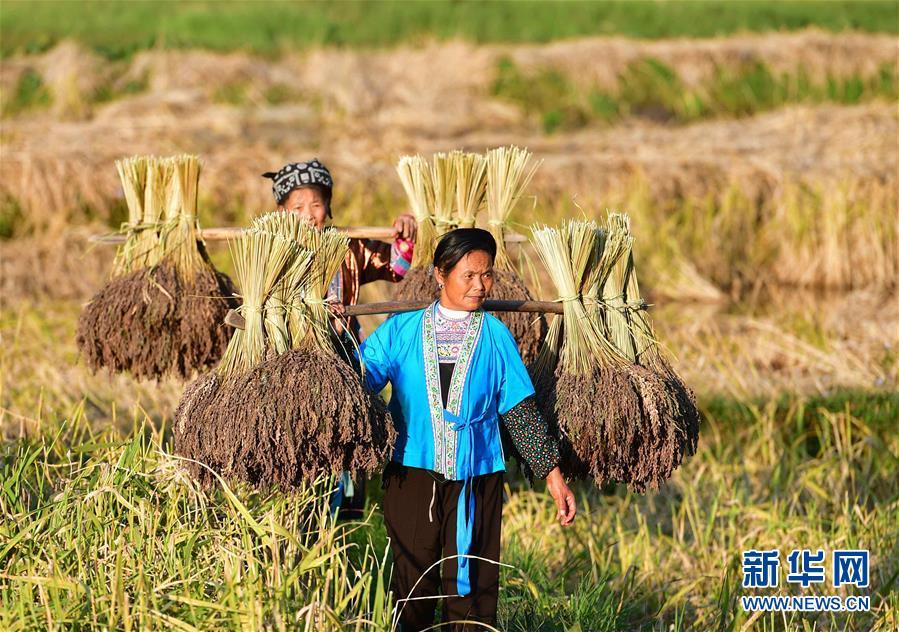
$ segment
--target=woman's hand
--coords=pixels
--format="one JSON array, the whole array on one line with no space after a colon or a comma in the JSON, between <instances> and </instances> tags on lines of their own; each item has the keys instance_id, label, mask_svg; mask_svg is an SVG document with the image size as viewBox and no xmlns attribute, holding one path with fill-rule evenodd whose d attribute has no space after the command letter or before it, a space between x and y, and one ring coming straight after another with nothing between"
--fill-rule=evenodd
<instances>
[{"instance_id":1,"label":"woman's hand","mask_svg":"<svg viewBox=\"0 0 899 632\"><path fill-rule=\"evenodd\" d=\"M393 224L394 233L392 238L395 240L399 238L405 239L414 242L417 232L417 224L413 215L409 214L402 214L397 217Z\"/></svg>"},{"instance_id":2,"label":"woman's hand","mask_svg":"<svg viewBox=\"0 0 899 632\"><path fill-rule=\"evenodd\" d=\"M574 520L577 510L574 494L566 484L559 468L555 467L546 477L547 489L555 501L558 509L557 517L561 525L566 526L570 525Z\"/></svg>"},{"instance_id":3,"label":"woman's hand","mask_svg":"<svg viewBox=\"0 0 899 632\"><path fill-rule=\"evenodd\" d=\"M331 312L331 314L339 318L343 317L345 313L345 308L343 304L337 299L326 299L326 305L327 309Z\"/></svg>"}]
</instances>

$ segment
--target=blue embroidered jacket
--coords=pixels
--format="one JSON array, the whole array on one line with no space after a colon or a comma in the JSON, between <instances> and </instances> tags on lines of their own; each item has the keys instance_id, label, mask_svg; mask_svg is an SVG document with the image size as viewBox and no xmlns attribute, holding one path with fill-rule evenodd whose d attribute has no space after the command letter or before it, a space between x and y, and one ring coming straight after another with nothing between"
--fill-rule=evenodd
<instances>
[{"instance_id":1,"label":"blue embroidered jacket","mask_svg":"<svg viewBox=\"0 0 899 632\"><path fill-rule=\"evenodd\" d=\"M454 371L445 410L442 403L434 324L435 303L426 309L393 315L367 338L360 350L367 386L375 392L382 390L389 381L393 387L389 406L398 434L393 460L405 465L439 472L450 479L461 480L505 469L499 430L499 418L534 393L533 384L521 359L513 336L501 321L481 310L473 313Z\"/></svg>"}]
</instances>

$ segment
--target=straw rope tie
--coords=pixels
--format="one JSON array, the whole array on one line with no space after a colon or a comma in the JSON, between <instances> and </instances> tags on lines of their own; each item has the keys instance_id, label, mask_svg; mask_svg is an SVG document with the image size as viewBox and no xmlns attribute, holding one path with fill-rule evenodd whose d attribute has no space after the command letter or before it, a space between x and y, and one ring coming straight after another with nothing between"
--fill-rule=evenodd
<instances>
[{"instance_id":1,"label":"straw rope tie","mask_svg":"<svg viewBox=\"0 0 899 632\"><path fill-rule=\"evenodd\" d=\"M166 222L153 222L151 223L145 223L137 224L123 223L120 228L120 232L130 235L138 234L145 231L162 228Z\"/></svg>"},{"instance_id":2,"label":"straw rope tie","mask_svg":"<svg viewBox=\"0 0 899 632\"><path fill-rule=\"evenodd\" d=\"M615 309L619 311L640 311L647 310L649 306L644 299L627 301L620 305L613 305L609 303L610 300L621 299L625 296L620 294L606 299L596 299L595 302L611 309Z\"/></svg>"},{"instance_id":3,"label":"straw rope tie","mask_svg":"<svg viewBox=\"0 0 899 632\"><path fill-rule=\"evenodd\" d=\"M325 299L301 297L300 302L306 305L320 307L328 305L329 301Z\"/></svg>"},{"instance_id":4,"label":"straw rope tie","mask_svg":"<svg viewBox=\"0 0 899 632\"><path fill-rule=\"evenodd\" d=\"M644 299L639 301L628 301L624 307L630 310L634 311L638 311L647 310L649 306Z\"/></svg>"},{"instance_id":5,"label":"straw rope tie","mask_svg":"<svg viewBox=\"0 0 899 632\"><path fill-rule=\"evenodd\" d=\"M175 227L182 221L186 220L191 223L196 222L196 216L193 214L185 214L154 222L142 222L137 224L133 224L129 222L123 222L120 227L120 232L128 234L135 234L149 230L161 230Z\"/></svg>"}]
</instances>

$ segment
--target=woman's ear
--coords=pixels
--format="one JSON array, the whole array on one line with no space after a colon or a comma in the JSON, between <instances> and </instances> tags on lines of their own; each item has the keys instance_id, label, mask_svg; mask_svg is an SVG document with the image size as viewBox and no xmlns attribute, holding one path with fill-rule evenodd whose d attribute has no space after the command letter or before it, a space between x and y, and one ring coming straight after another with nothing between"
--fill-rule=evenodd
<instances>
[{"instance_id":1,"label":"woman's ear","mask_svg":"<svg viewBox=\"0 0 899 632\"><path fill-rule=\"evenodd\" d=\"M443 272L439 268L435 267L434 270L434 277L438 285L442 288L445 283L445 278Z\"/></svg>"}]
</instances>

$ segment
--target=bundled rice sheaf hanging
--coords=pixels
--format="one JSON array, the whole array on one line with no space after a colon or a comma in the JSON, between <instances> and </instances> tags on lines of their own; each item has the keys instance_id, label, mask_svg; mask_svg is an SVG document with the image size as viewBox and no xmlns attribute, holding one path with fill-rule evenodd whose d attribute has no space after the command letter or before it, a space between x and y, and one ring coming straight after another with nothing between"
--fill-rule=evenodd
<instances>
[{"instance_id":1,"label":"bundled rice sheaf hanging","mask_svg":"<svg viewBox=\"0 0 899 632\"><path fill-rule=\"evenodd\" d=\"M77 331L77 345L82 356L93 371L104 367L112 372L128 372L137 378L158 378L172 374L182 378L216 365L227 346L232 330L223 323L227 311L236 305L231 279L213 269L202 243L198 241L197 194L200 165L195 155L169 158L137 157L116 162L129 214L126 242L117 253L112 278L92 299L80 315Z\"/></svg>"},{"instance_id":2,"label":"bundled rice sheaf hanging","mask_svg":"<svg viewBox=\"0 0 899 632\"><path fill-rule=\"evenodd\" d=\"M476 153L456 151L450 155L453 165L453 170L455 177L455 222L458 228L473 228L476 224L478 214L483 206L487 189L487 161L485 157Z\"/></svg>"},{"instance_id":3,"label":"bundled rice sheaf hanging","mask_svg":"<svg viewBox=\"0 0 899 632\"><path fill-rule=\"evenodd\" d=\"M432 300L439 294L433 274L432 260L439 235L432 210L434 206L434 189L431 177L430 165L423 156L403 156L399 161L396 168L417 224L417 234L412 261L403 281L396 286L395 298L402 301L425 300Z\"/></svg>"},{"instance_id":4,"label":"bundled rice sheaf hanging","mask_svg":"<svg viewBox=\"0 0 899 632\"><path fill-rule=\"evenodd\" d=\"M431 264L438 239L448 232L459 227L474 227L486 190L486 164L482 155L458 151L435 154L430 164L419 156L402 158L397 169L419 224L419 237L416 243L411 267L404 280L398 285L395 295L398 300L407 301L436 300L440 294ZM423 226L426 233L422 237Z\"/></svg>"},{"instance_id":5,"label":"bundled rice sheaf hanging","mask_svg":"<svg viewBox=\"0 0 899 632\"><path fill-rule=\"evenodd\" d=\"M486 172L486 197L488 221L488 229L497 241L494 282L490 297L499 300L533 300L531 293L511 262L506 249L505 234L511 212L523 194L540 163L531 164L531 154L526 150L515 147L503 147L489 150L485 160ZM546 320L543 316L519 312L507 312L496 314L510 330L517 341L522 358L526 364L532 363L536 358L547 331Z\"/></svg>"},{"instance_id":6,"label":"bundled rice sheaf hanging","mask_svg":"<svg viewBox=\"0 0 899 632\"><path fill-rule=\"evenodd\" d=\"M458 227L458 220L456 216L457 162L456 155L462 152L438 152L433 155L430 166L431 184L433 192L433 213L437 239Z\"/></svg>"},{"instance_id":7,"label":"bundled rice sheaf hanging","mask_svg":"<svg viewBox=\"0 0 899 632\"><path fill-rule=\"evenodd\" d=\"M430 163L418 155L402 165L407 169L414 171L413 182L419 186L415 190L403 183L413 208L422 204L428 211L428 222L432 237L428 239L416 241L412 264L404 279L397 287L395 295L397 300L406 301L436 300L440 293L433 272L432 262L437 243L442 236L459 226L455 211L457 183L457 158L462 152L434 153ZM410 177L398 168L401 179Z\"/></svg>"},{"instance_id":8,"label":"bundled rice sheaf hanging","mask_svg":"<svg viewBox=\"0 0 899 632\"><path fill-rule=\"evenodd\" d=\"M548 270L563 303L564 316L553 320L538 358L532 369L544 414L557 428L562 443L564 474L577 478L592 478L598 486L611 481L624 482L637 492L660 486L687 455L695 453L699 429L699 415L693 395L662 354L653 332L637 283L631 250L633 241L626 216L611 213L605 230L593 222L570 221L559 229L545 227L533 229L536 248Z\"/></svg>"},{"instance_id":9,"label":"bundled rice sheaf hanging","mask_svg":"<svg viewBox=\"0 0 899 632\"><path fill-rule=\"evenodd\" d=\"M256 219L248 232L232 244L237 279L243 298L244 329L236 331L218 368L189 385L175 414L175 449L178 454L208 466L225 477L241 479L255 485L277 485L288 490L316 480L319 476L345 471L375 473L387 457L396 436L384 401L367 391L353 367L338 354L325 298L328 286L346 256L348 240L332 229L321 231L309 227L293 214L278 212ZM195 464L190 469L206 485L214 479L208 470Z\"/></svg>"}]
</instances>

